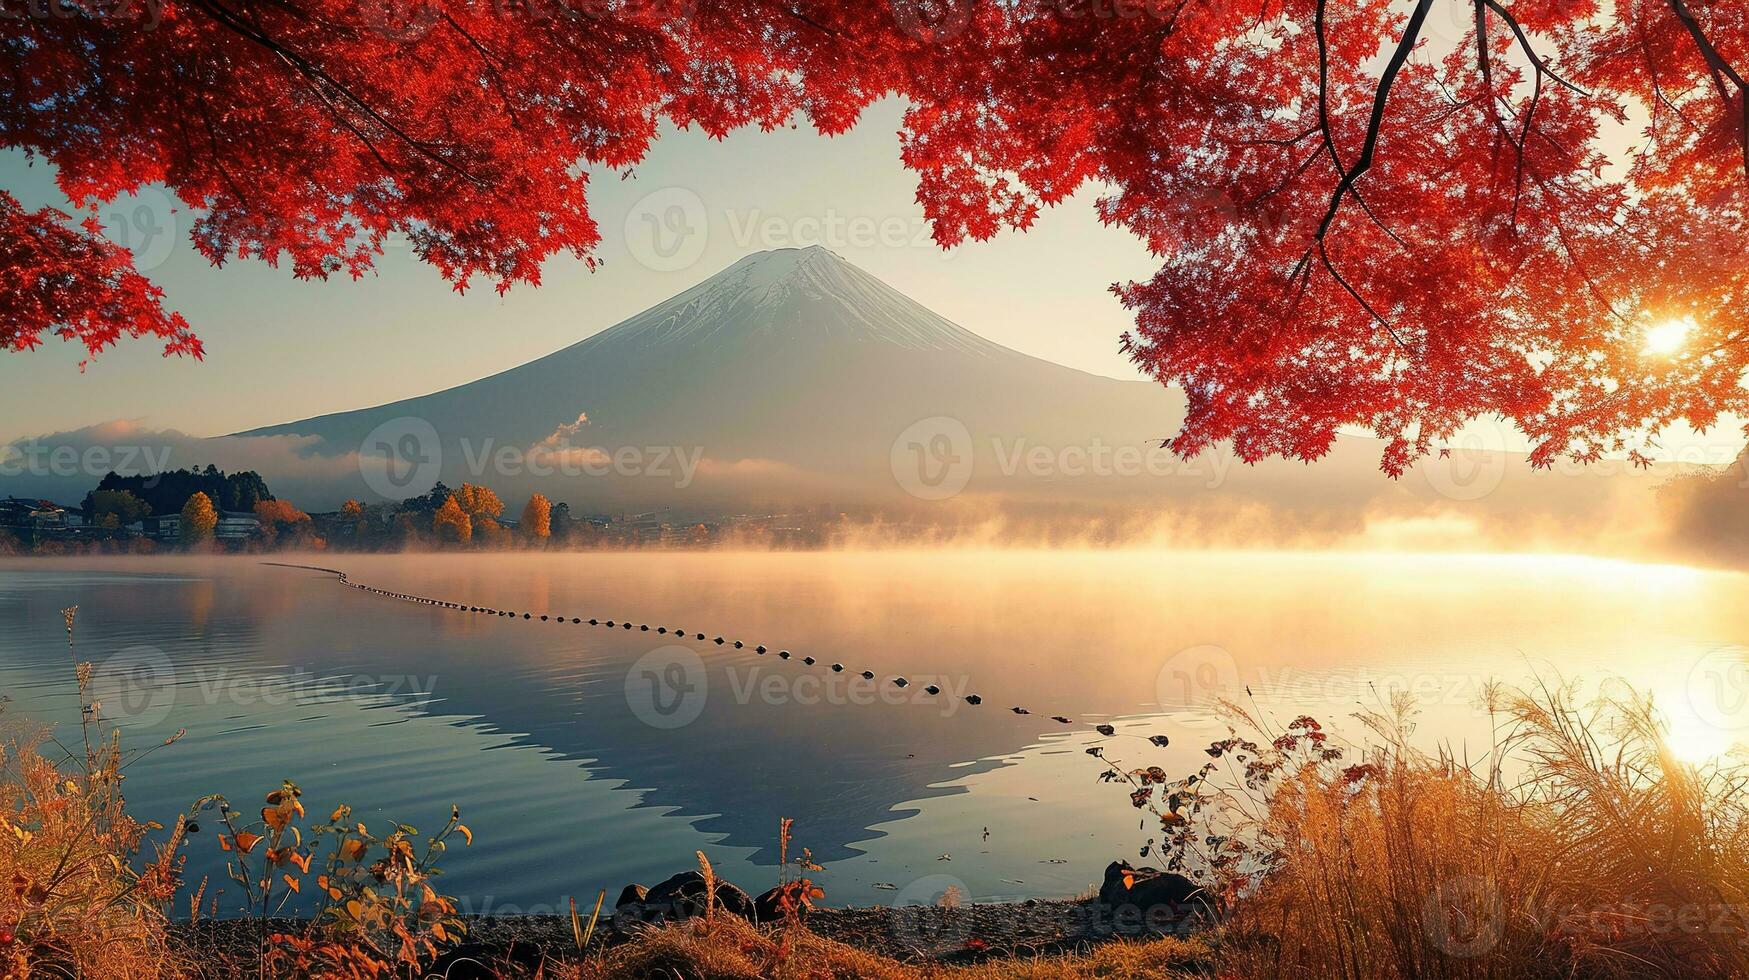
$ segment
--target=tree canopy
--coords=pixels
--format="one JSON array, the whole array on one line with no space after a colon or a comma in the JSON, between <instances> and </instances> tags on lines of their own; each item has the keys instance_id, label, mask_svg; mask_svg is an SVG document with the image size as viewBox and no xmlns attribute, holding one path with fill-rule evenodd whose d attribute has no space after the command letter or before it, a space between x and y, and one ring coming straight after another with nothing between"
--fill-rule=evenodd
<instances>
[{"instance_id":1,"label":"tree canopy","mask_svg":"<svg viewBox=\"0 0 1749 980\"><path fill-rule=\"evenodd\" d=\"M526 537L538 541L551 537L551 526L552 506L548 498L538 492L531 495L522 512L520 529Z\"/></svg>"},{"instance_id":2,"label":"tree canopy","mask_svg":"<svg viewBox=\"0 0 1749 980\"><path fill-rule=\"evenodd\" d=\"M1745 405L1749 60L1749 3L1633 0L1604 7L1593 0L1275 0L1239 5L1201 0L552 0L542 3L199 0L168 6L93 1L16 18L0 42L11 70L0 75L0 131L5 142L54 163L62 190L82 208L158 182L194 211L193 245L212 262L258 257L308 279L368 273L389 234L402 235L457 288L539 283L543 259L568 252L593 267L600 234L587 203L588 166L630 173L665 121L715 135L803 118L827 135L848 129L871 101L892 93L907 99L900 153L941 246L1022 228L1087 183L1100 188L1099 217L1139 235L1161 263L1153 278L1113 286L1136 319L1123 347L1147 374L1185 389L1190 413L1171 445L1186 455L1229 440L1242 458L1321 456L1344 425L1385 437L1384 469L1396 474L1477 416L1504 416L1533 440L1532 462L1641 451L1649 433L1678 422L1704 428ZM22 351L57 333L96 353L125 335L161 337L167 353L200 355L200 344L121 250L0 192L0 345ZM1650 331L1685 333L1677 349L1648 349Z\"/></svg>"},{"instance_id":3,"label":"tree canopy","mask_svg":"<svg viewBox=\"0 0 1749 980\"><path fill-rule=\"evenodd\" d=\"M88 494L82 509L88 514L93 513L100 495L110 491L124 492L144 502L151 514L177 513L192 494L201 493L218 509L228 511L252 511L261 501L272 501L274 497L263 478L256 471L244 471L228 474L210 464L203 469L186 468L158 473L125 476L114 472L107 473L93 492Z\"/></svg>"},{"instance_id":4,"label":"tree canopy","mask_svg":"<svg viewBox=\"0 0 1749 980\"><path fill-rule=\"evenodd\" d=\"M206 541L210 538L217 524L218 515L211 501L205 493L197 492L190 496L180 511L181 518L179 528L180 537L186 543L192 544Z\"/></svg>"},{"instance_id":5,"label":"tree canopy","mask_svg":"<svg viewBox=\"0 0 1749 980\"><path fill-rule=\"evenodd\" d=\"M434 512L432 529L440 541L468 544L473 537L473 523L471 518L458 502L456 497L452 495Z\"/></svg>"}]
</instances>

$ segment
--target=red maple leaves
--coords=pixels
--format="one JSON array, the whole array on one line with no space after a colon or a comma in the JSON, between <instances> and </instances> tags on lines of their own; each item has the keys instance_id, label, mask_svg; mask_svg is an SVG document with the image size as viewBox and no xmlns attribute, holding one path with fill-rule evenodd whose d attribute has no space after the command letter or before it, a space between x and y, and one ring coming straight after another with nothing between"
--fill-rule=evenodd
<instances>
[{"instance_id":1,"label":"red maple leaves","mask_svg":"<svg viewBox=\"0 0 1749 980\"><path fill-rule=\"evenodd\" d=\"M159 181L198 213L191 238L210 261L256 256L310 278L368 272L388 235L402 235L454 285L538 283L543 260L564 251L592 262L601 235L587 207L585 164L624 170L642 159L663 120L720 135L743 125L777 126L802 113L824 133L842 132L872 100L894 92L910 100L901 137L903 163L919 175L918 198L944 247L1019 227L1090 182L1105 189L1100 216L1139 235L1163 263L1154 278L1113 287L1137 320L1124 348L1150 375L1187 391L1190 414L1172 446L1186 455L1229 441L1243 458L1321 456L1344 426L1385 436L1384 470L1397 474L1477 416L1505 417L1534 440L1533 462L1639 449L1656 429L1749 409L1739 380L1749 358L1745 111L1749 2L1632 0L1601 14L1595 0L1446 0L1222 4L1204 0L748 0L708 5L675 0L294 0L195 0L161 6L17 18L1 43L14 70L0 77L0 134L57 165L62 188L81 206ZM82 339L93 353L125 334L165 336L170 352L198 353L198 344L114 249L9 204L1 240L7 346L33 347L47 331ZM1674 317L1695 323L1680 351L1648 353L1647 328Z\"/></svg>"},{"instance_id":2,"label":"red maple leaves","mask_svg":"<svg viewBox=\"0 0 1749 980\"><path fill-rule=\"evenodd\" d=\"M202 346L181 316L162 309L162 290L135 270L130 253L100 236L97 222L90 218L77 229L69 226L69 216L49 208L27 213L12 195L0 191L0 296L0 349L20 351L38 347L45 332L81 342L92 355L123 337L155 336L164 339L165 353L201 357Z\"/></svg>"}]
</instances>

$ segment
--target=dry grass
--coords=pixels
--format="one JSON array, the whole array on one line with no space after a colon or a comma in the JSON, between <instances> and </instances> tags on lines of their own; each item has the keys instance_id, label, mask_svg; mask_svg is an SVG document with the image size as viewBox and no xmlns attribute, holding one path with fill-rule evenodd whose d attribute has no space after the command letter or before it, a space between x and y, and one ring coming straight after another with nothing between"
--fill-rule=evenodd
<instances>
[{"instance_id":1,"label":"dry grass","mask_svg":"<svg viewBox=\"0 0 1749 980\"><path fill-rule=\"evenodd\" d=\"M1248 760L1274 769L1263 781L1210 795L1179 838L1186 858L1210 868L1226 898L1228 932L1252 940L1228 946L1222 970L1249 977L1538 977L1749 976L1749 820L1745 820L1746 765L1732 759L1690 766L1671 754L1652 704L1625 691L1581 704L1572 687L1538 687L1529 691L1493 689L1487 706L1496 722L1497 746L1485 761L1466 766L1446 752L1421 753L1410 744L1413 712L1404 698L1362 718L1377 737L1355 755L1332 758L1327 744L1295 744L1292 727ZM1216 847L1198 852L1195 843L1213 839Z\"/></svg>"},{"instance_id":2,"label":"dry grass","mask_svg":"<svg viewBox=\"0 0 1749 980\"><path fill-rule=\"evenodd\" d=\"M166 945L162 902L174 891L176 880L169 850L140 869L135 863L146 826L125 815L115 779L121 753L112 741L95 748L92 755L98 767L92 774L51 763L41 752L38 737L13 737L0 744L5 774L0 780L0 881L7 883L0 895L0 973L10 976L152 977L173 968Z\"/></svg>"},{"instance_id":3,"label":"dry grass","mask_svg":"<svg viewBox=\"0 0 1749 980\"><path fill-rule=\"evenodd\" d=\"M81 729L82 744L66 747L41 730L12 731L0 740L0 883L0 972L7 976L155 977L175 969L167 946L164 910L179 884L180 827L150 858L140 855L146 833L159 825L140 822L125 812L121 781L128 761L146 753L123 754L118 735L95 739L89 721ZM72 645L76 607L64 610L68 646L85 720L96 716L87 693L92 668L78 661Z\"/></svg>"},{"instance_id":4,"label":"dry grass","mask_svg":"<svg viewBox=\"0 0 1749 980\"><path fill-rule=\"evenodd\" d=\"M1193 975L1209 961L1209 950L1199 942L1176 939L1108 943L1087 954L1001 960L970 966L932 966L907 964L826 939L798 926L761 930L733 916L719 915L709 922L699 919L650 931L596 959L563 967L553 975L571 980L616 980L620 978L699 978L703 980L850 980L995 980L999 978L1026 977L1053 980L1148 978L1152 980Z\"/></svg>"}]
</instances>

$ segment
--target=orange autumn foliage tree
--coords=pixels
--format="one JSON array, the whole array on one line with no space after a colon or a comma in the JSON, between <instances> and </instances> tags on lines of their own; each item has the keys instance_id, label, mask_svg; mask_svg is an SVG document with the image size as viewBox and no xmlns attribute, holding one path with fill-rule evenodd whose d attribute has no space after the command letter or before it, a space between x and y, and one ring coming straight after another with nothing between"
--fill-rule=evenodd
<instances>
[{"instance_id":1,"label":"orange autumn foliage tree","mask_svg":"<svg viewBox=\"0 0 1749 980\"><path fill-rule=\"evenodd\" d=\"M471 541L473 534L473 524L471 518L458 502L456 497L452 493L433 515L433 530L439 540L465 545Z\"/></svg>"},{"instance_id":2,"label":"orange autumn foliage tree","mask_svg":"<svg viewBox=\"0 0 1749 980\"><path fill-rule=\"evenodd\" d=\"M537 541L544 541L551 536L551 504L548 498L539 493L533 493L523 509L520 526L526 536Z\"/></svg>"},{"instance_id":3,"label":"orange autumn foliage tree","mask_svg":"<svg viewBox=\"0 0 1749 980\"><path fill-rule=\"evenodd\" d=\"M502 515L505 505L495 492L488 487L466 483L453 495L461 508L471 519L478 521L482 519L495 520Z\"/></svg>"},{"instance_id":4,"label":"orange autumn foliage tree","mask_svg":"<svg viewBox=\"0 0 1749 980\"><path fill-rule=\"evenodd\" d=\"M209 497L203 492L197 492L190 496L182 509L179 528L180 537L186 543L193 544L209 540L217 523L218 515Z\"/></svg>"},{"instance_id":5,"label":"orange autumn foliage tree","mask_svg":"<svg viewBox=\"0 0 1749 980\"><path fill-rule=\"evenodd\" d=\"M343 503L340 512L342 519L354 538L362 538L368 528L368 523L363 505L355 499L349 499Z\"/></svg>"},{"instance_id":6,"label":"orange autumn foliage tree","mask_svg":"<svg viewBox=\"0 0 1749 980\"><path fill-rule=\"evenodd\" d=\"M918 177L917 199L943 247L1031 226L1044 210L1092 186L1100 219L1135 234L1156 259L1154 274L1113 288L1135 319L1122 345L1142 371L1184 390L1189 410L1171 446L1186 456L1226 441L1245 459L1322 456L1345 425L1383 437L1383 469L1397 474L1473 419L1503 417L1531 439L1533 463L1641 450L1659 428L1748 412L1749 326L1749 0L1653 0L1605 5L1589 0L1282 0L1081 5L1060 0L754 0L529 5L427 0L414 4L196 2L118 6L111 16L20 15L0 37L0 143L53 165L62 191L81 209L160 183L194 214L189 239L208 261L259 257L304 278L366 275L393 235L460 289L482 278L499 290L539 282L544 259L568 253L594 269L601 235L586 196L592 175L631 175L665 124L722 136L739 127L809 123L826 135L845 131L876 98L906 98L899 157ZM0 191L0 345L23 351L59 334L95 353L130 335L162 337L167 353L199 354L198 343L124 251ZM1681 351L1648 355L1647 329L1672 318L1695 324Z\"/></svg>"},{"instance_id":7,"label":"orange autumn foliage tree","mask_svg":"<svg viewBox=\"0 0 1749 980\"><path fill-rule=\"evenodd\" d=\"M287 531L307 529L310 522L309 515L288 502L278 499L261 501L256 504L254 509L262 536L269 541L273 541Z\"/></svg>"}]
</instances>

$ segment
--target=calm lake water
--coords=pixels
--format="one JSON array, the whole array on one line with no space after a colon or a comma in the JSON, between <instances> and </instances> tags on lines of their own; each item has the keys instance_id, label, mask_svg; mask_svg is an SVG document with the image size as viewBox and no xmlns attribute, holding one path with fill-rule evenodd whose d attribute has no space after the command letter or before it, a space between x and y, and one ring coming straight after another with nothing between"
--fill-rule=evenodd
<instances>
[{"instance_id":1,"label":"calm lake water","mask_svg":"<svg viewBox=\"0 0 1749 980\"><path fill-rule=\"evenodd\" d=\"M457 803L477 842L452 852L444 885L471 912L549 911L688 868L701 848L724 875L755 892L774 882L778 819L795 817L797 842L813 849L831 905L926 901L950 882L975 901L1076 894L1148 839L1122 791L1098 782L1093 743L1124 762L1190 772L1222 729L1210 704L1250 687L1259 708L1283 720L1308 712L1336 724L1385 688L1410 687L1426 706L1421 736L1485 750L1490 723L1475 701L1489 678L1620 676L1657 693L1688 751L1720 751L1744 732L1715 705L1694 698L1749 637L1749 578L1736 574L1570 557L1299 553L942 551L778 554L686 553L466 556L275 556L348 570L353 582L533 615L527 622L398 602L340 586L333 576L236 557L0 561L0 691L13 699L6 714L76 727L76 701L58 609L77 603L79 656L98 664L98 694L129 745L146 746L183 727L188 736L129 769L130 809L165 822L203 793L222 792L246 810L284 777L300 782L312 815L348 801L360 818L434 829ZM206 834L193 847L190 870L224 879L216 843ZM586 625L589 618L650 625L650 631ZM690 638L698 632L745 642L744 650ZM1100 722L1120 728L1114 740L1092 732ZM1170 735L1166 750L1134 736Z\"/></svg>"}]
</instances>

